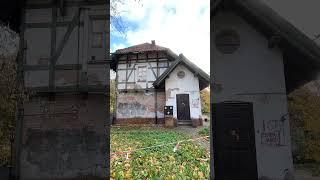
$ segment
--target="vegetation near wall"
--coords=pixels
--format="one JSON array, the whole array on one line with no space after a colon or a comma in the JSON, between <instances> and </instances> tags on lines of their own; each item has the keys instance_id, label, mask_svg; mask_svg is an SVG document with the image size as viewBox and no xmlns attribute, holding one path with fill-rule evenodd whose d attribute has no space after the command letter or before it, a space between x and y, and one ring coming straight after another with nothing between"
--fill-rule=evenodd
<instances>
[{"instance_id":1,"label":"vegetation near wall","mask_svg":"<svg viewBox=\"0 0 320 180\"><path fill-rule=\"evenodd\" d=\"M202 113L205 114L207 114L207 116L210 112L210 90L206 88L204 89L200 92L201 102Z\"/></svg>"},{"instance_id":2,"label":"vegetation near wall","mask_svg":"<svg viewBox=\"0 0 320 180\"><path fill-rule=\"evenodd\" d=\"M8 27L0 24L0 88L0 167L9 164L11 151L10 144L11 135L14 133L15 121L16 106L18 99L22 97L21 92L17 86L16 79L17 68L16 59L16 54L17 56L19 38L17 34Z\"/></svg>"},{"instance_id":3,"label":"vegetation near wall","mask_svg":"<svg viewBox=\"0 0 320 180\"><path fill-rule=\"evenodd\" d=\"M289 100L288 104L289 106L290 120L291 132L293 151L293 155L295 163L309 163L307 162L316 163L320 163L320 102L319 89L315 86L313 86L313 90L306 86L292 92L289 96Z\"/></svg>"},{"instance_id":4,"label":"vegetation near wall","mask_svg":"<svg viewBox=\"0 0 320 180\"><path fill-rule=\"evenodd\" d=\"M110 114L114 113L115 106L116 100L116 90L115 79L110 79Z\"/></svg>"}]
</instances>

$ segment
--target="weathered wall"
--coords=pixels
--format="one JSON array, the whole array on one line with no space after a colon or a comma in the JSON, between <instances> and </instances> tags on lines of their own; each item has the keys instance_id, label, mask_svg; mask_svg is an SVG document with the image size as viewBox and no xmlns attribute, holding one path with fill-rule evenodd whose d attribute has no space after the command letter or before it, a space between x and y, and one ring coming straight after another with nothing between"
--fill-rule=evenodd
<instances>
[{"instance_id":1,"label":"weathered wall","mask_svg":"<svg viewBox=\"0 0 320 180\"><path fill-rule=\"evenodd\" d=\"M236 30L240 37L240 46L238 50L232 54L222 54L213 44L211 51L214 52L211 71L213 72L215 86L211 89L213 93L211 103L216 103L224 101L244 101L253 103L256 151L258 170L259 177L267 177L271 179L283 179L287 172L293 172L289 126L289 121L287 116L287 103L285 81L282 55L280 49L268 49L268 41L242 19L232 13L217 14L214 19L216 33L223 29L231 29ZM280 133L280 138L274 138L273 134ZM282 116L284 119L283 123L281 120Z\"/></svg>"},{"instance_id":2,"label":"weathered wall","mask_svg":"<svg viewBox=\"0 0 320 180\"><path fill-rule=\"evenodd\" d=\"M108 82L105 66L98 63L108 59L109 55L105 49L108 49L109 35L108 31L109 27L106 5L86 5L87 2L79 0L78 3L83 3L79 15L77 13L79 6L77 3L65 2L71 4L64 8L65 14L61 16L59 8L54 16L54 8L47 6L47 8L39 8L39 2L28 0L25 12L25 25L24 34L25 60L24 76L25 86L28 88L41 88L48 87L50 74L49 69L51 57L55 56L61 47L63 47L56 61L53 78L53 86L58 87L67 87L79 85L102 86ZM79 21L71 31L70 35L66 36L69 27L72 22L73 18L79 16ZM67 41L62 41L67 37Z\"/></svg>"},{"instance_id":3,"label":"weathered wall","mask_svg":"<svg viewBox=\"0 0 320 180\"><path fill-rule=\"evenodd\" d=\"M137 123L155 123L156 114L159 119L163 119L164 117L163 110L164 112L165 97L165 93L163 92L130 92L126 93L122 92L117 94L117 104L116 123L123 123L120 121L125 121L130 123L130 119L132 119L131 123L135 123L134 120ZM156 106L155 94L157 94L157 104ZM155 110L157 105L157 111Z\"/></svg>"},{"instance_id":4,"label":"weathered wall","mask_svg":"<svg viewBox=\"0 0 320 180\"><path fill-rule=\"evenodd\" d=\"M153 53L149 52L148 55L148 61L146 60L147 56L147 53L141 53L137 55L124 55L119 58L120 60L117 70L117 86L118 90L127 89L140 89L153 88L153 82L166 70L170 63L166 56L163 52L159 52L158 55L154 52ZM139 73L138 71L139 67L146 67L145 81L141 81L139 77ZM125 61L128 57L129 63ZM158 57L158 62L156 61Z\"/></svg>"},{"instance_id":5,"label":"weathered wall","mask_svg":"<svg viewBox=\"0 0 320 180\"><path fill-rule=\"evenodd\" d=\"M109 67L108 63L109 57L109 23L107 2L103 0L98 1L86 0L64 0L62 10L59 1L47 0L27 0L22 19L25 26L21 33L22 37L24 84L26 89L32 89L35 93L30 102L24 103L24 113L22 129L22 147L19 156L17 172L22 179L38 179L69 178L82 179L88 176L94 176L102 179L107 177L107 153L108 148L105 123L109 117L107 106L108 102L104 93L108 93L107 87L109 82ZM78 92L88 92L87 98ZM45 93L39 95L39 91Z\"/></svg>"},{"instance_id":6,"label":"weathered wall","mask_svg":"<svg viewBox=\"0 0 320 180\"><path fill-rule=\"evenodd\" d=\"M4 61L13 61L16 57L18 52L19 46L19 39L20 41L19 35L9 28L9 26L5 26L1 24L0 25L0 40L1 44L0 49L0 63L2 63Z\"/></svg>"},{"instance_id":7,"label":"weathered wall","mask_svg":"<svg viewBox=\"0 0 320 180\"><path fill-rule=\"evenodd\" d=\"M165 81L166 101L166 105L169 106L173 106L173 118L177 118L176 94L189 94L190 111L190 115L192 119L197 119L202 118L201 105L199 86L199 81L197 76L196 76L189 70L184 66L182 65L178 65L171 73L167 79ZM176 74L180 71L184 71L186 76L182 79L180 79Z\"/></svg>"},{"instance_id":8,"label":"weathered wall","mask_svg":"<svg viewBox=\"0 0 320 180\"><path fill-rule=\"evenodd\" d=\"M80 95L69 94L55 96L55 100L49 101L47 97L34 97L24 105L24 113L22 147L20 163L20 175L22 179L68 178L82 178L87 176L103 178L106 177L107 148L108 144L105 131L106 115L106 101L104 95L90 94L85 98Z\"/></svg>"}]
</instances>

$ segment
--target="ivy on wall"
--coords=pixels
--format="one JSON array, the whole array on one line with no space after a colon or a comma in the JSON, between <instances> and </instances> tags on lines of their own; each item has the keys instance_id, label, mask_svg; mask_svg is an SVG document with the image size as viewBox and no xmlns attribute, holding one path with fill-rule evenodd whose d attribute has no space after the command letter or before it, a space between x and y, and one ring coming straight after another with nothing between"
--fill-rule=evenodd
<instances>
[{"instance_id":1,"label":"ivy on wall","mask_svg":"<svg viewBox=\"0 0 320 180\"><path fill-rule=\"evenodd\" d=\"M290 117L291 135L293 147L293 153L295 163L315 162L320 163L320 107L320 97L318 93L320 89L311 89L307 87L303 87L293 92L289 95L289 103L288 101Z\"/></svg>"}]
</instances>

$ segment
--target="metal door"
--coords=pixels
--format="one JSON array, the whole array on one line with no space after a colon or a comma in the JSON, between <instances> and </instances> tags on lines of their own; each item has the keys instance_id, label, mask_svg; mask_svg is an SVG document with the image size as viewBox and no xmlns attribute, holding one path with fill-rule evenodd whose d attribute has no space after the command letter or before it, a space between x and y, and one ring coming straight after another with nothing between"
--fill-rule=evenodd
<instances>
[{"instance_id":1,"label":"metal door","mask_svg":"<svg viewBox=\"0 0 320 180\"><path fill-rule=\"evenodd\" d=\"M253 107L252 103L240 102L224 102L222 103L214 104L213 125L213 137L214 161L215 179L220 180L241 179L252 180L257 179L257 169L255 145L254 123L253 116Z\"/></svg>"},{"instance_id":2,"label":"metal door","mask_svg":"<svg viewBox=\"0 0 320 180\"><path fill-rule=\"evenodd\" d=\"M191 119L190 116L189 98L189 95L187 94L178 94L176 95L177 99L177 116L178 120L189 120Z\"/></svg>"}]
</instances>

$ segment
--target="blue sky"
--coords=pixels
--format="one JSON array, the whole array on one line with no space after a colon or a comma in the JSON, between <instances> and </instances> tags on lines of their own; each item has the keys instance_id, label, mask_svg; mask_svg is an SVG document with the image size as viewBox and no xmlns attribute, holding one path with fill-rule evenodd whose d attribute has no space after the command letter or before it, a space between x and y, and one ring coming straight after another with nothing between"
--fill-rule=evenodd
<instances>
[{"instance_id":1,"label":"blue sky","mask_svg":"<svg viewBox=\"0 0 320 180\"><path fill-rule=\"evenodd\" d=\"M210 0L139 0L122 0L123 3L119 3L117 6L123 22L127 28L125 35L122 34L111 25L111 37L110 41L111 53L118 49L155 40L158 45L170 48L171 50L177 54L183 53L186 57L192 61L206 72L210 73Z\"/></svg>"}]
</instances>

